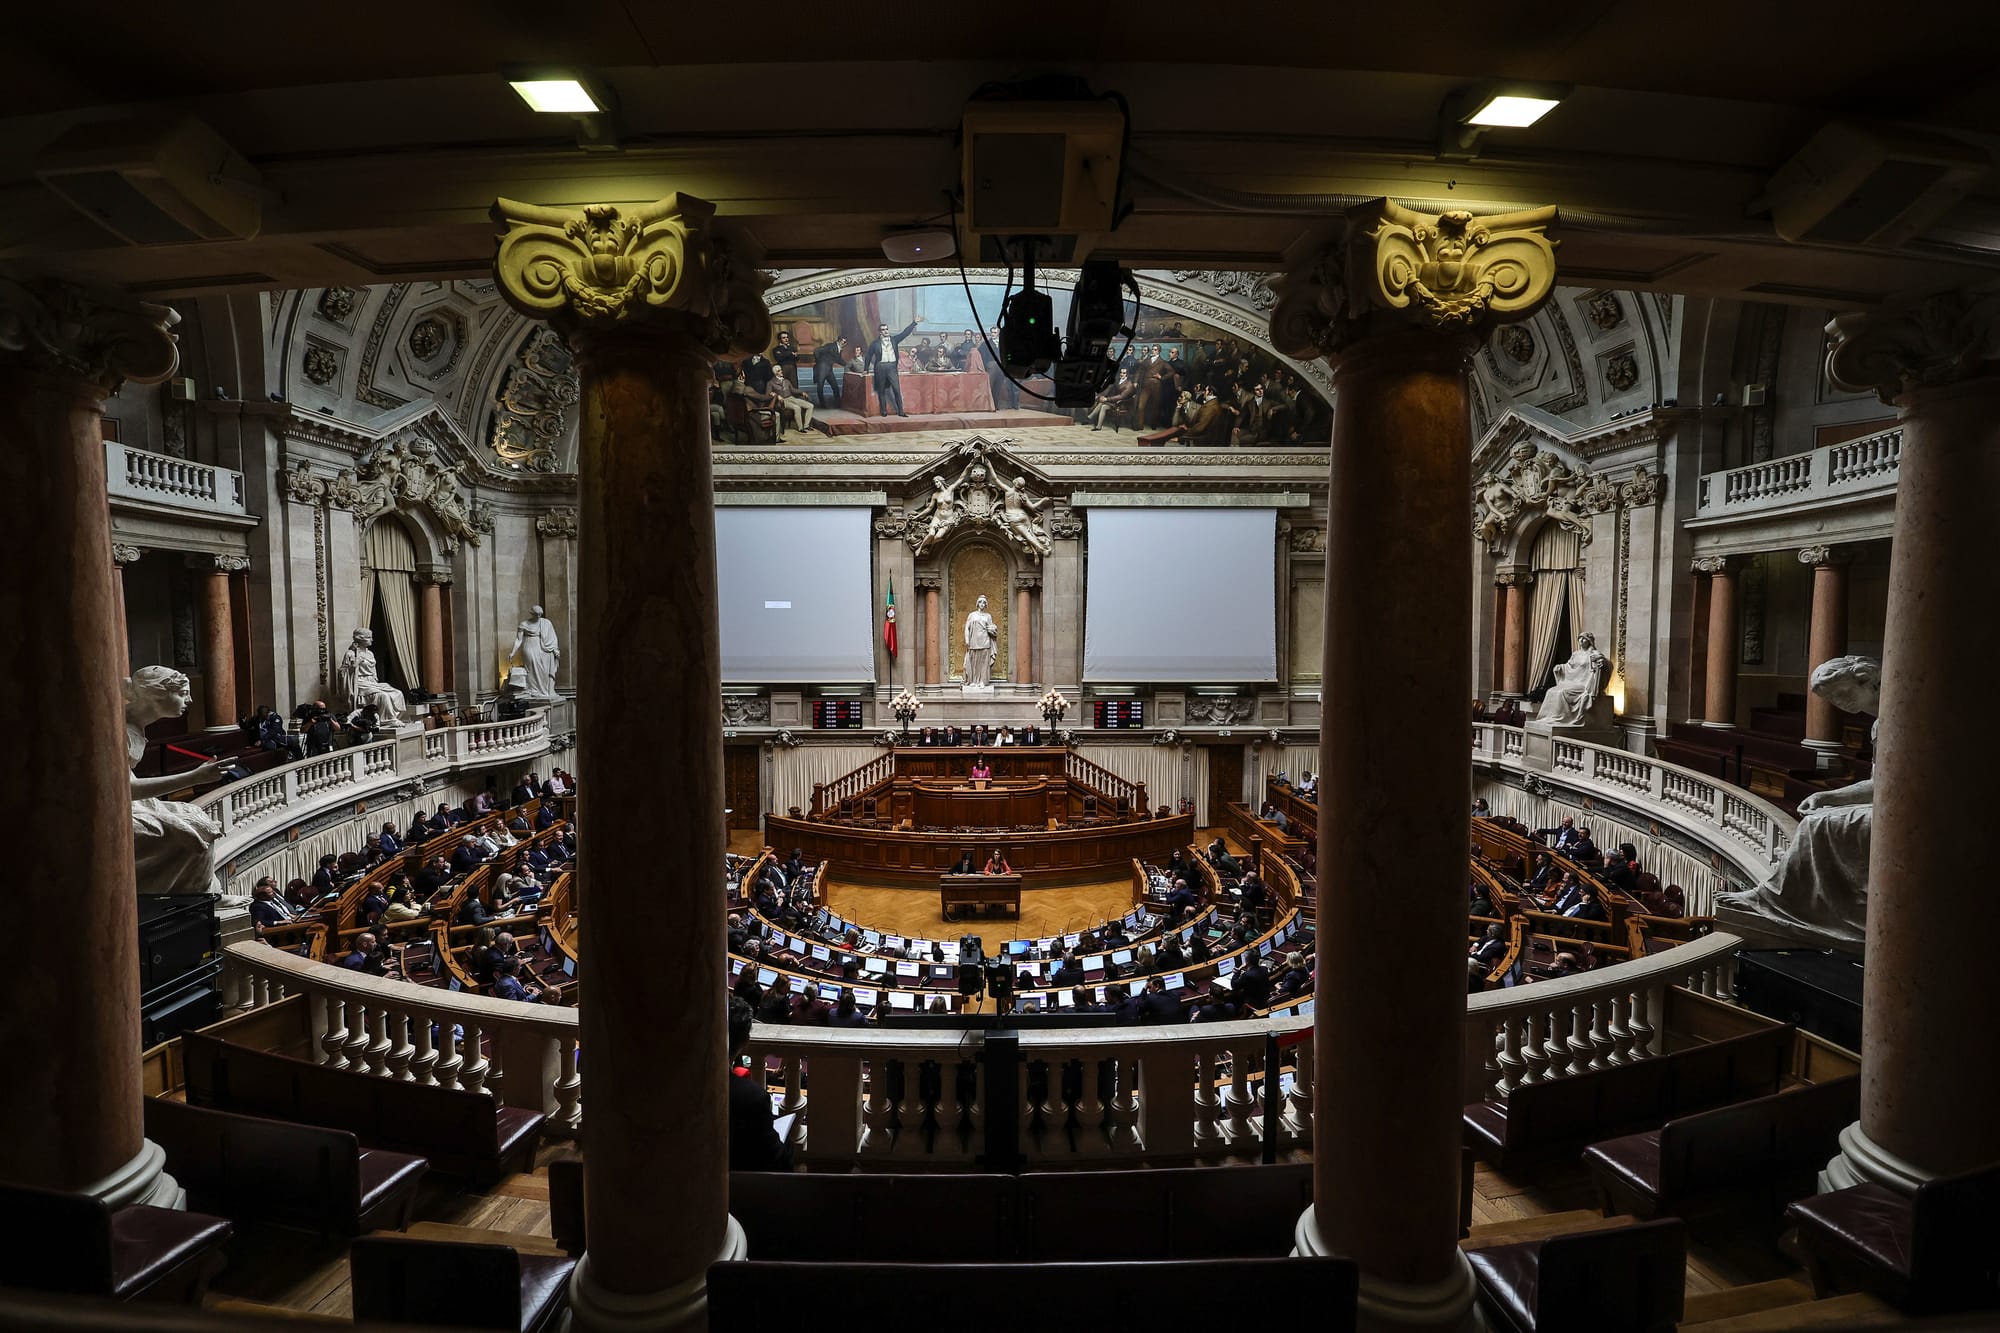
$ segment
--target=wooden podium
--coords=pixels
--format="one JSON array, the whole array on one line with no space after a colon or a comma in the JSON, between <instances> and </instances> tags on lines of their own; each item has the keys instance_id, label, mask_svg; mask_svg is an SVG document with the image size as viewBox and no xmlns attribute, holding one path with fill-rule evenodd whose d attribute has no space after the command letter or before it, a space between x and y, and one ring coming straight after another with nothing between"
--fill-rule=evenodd
<instances>
[{"instance_id":1,"label":"wooden podium","mask_svg":"<svg viewBox=\"0 0 2000 1333\"><path fill-rule=\"evenodd\" d=\"M945 873L940 878L940 902L942 914L947 921L953 918L955 908L997 906L1004 908L1016 919L1020 916L1021 892L1021 875L1017 873L999 874L961 874Z\"/></svg>"}]
</instances>

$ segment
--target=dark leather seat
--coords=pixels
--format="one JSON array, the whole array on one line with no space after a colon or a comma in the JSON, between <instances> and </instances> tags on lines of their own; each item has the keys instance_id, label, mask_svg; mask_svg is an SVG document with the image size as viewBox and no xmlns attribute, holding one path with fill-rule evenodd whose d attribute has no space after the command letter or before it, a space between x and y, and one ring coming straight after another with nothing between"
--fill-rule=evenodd
<instances>
[{"instance_id":1,"label":"dark leather seat","mask_svg":"<svg viewBox=\"0 0 2000 1333\"><path fill-rule=\"evenodd\" d=\"M376 1230L393 1215L396 1229L407 1227L419 1184L428 1169L428 1161L423 1157L380 1150L362 1150L357 1159L361 1192L356 1231Z\"/></svg>"},{"instance_id":2,"label":"dark leather seat","mask_svg":"<svg viewBox=\"0 0 2000 1333\"><path fill-rule=\"evenodd\" d=\"M1786 1209L1806 1250L1816 1291L1866 1291L1917 1315L2000 1307L2000 1163L1962 1174L1927 1182L1911 1198L1870 1183L1797 1201Z\"/></svg>"},{"instance_id":3,"label":"dark leather seat","mask_svg":"<svg viewBox=\"0 0 2000 1333\"><path fill-rule=\"evenodd\" d=\"M226 1218L136 1204L115 1210L94 1197L22 1186L0 1185L0 1215L6 1216L12 1240L0 1248L0 1285L67 1294L179 1300L197 1304L209 1278L223 1266L219 1248L233 1230Z\"/></svg>"},{"instance_id":4,"label":"dark leather seat","mask_svg":"<svg viewBox=\"0 0 2000 1333\"><path fill-rule=\"evenodd\" d=\"M1466 1254L1479 1286L1481 1298L1497 1327L1516 1333L1670 1333L1682 1317L1685 1274L1685 1235L1679 1219L1662 1219L1630 1226L1471 1250Z\"/></svg>"},{"instance_id":5,"label":"dark leather seat","mask_svg":"<svg viewBox=\"0 0 2000 1333\"><path fill-rule=\"evenodd\" d=\"M567 1307L569 1278L576 1264L574 1259L517 1252L509 1246L416 1240L400 1237L366 1236L355 1239L349 1253L354 1315L356 1322L375 1321L533 1333L554 1327Z\"/></svg>"},{"instance_id":6,"label":"dark leather seat","mask_svg":"<svg viewBox=\"0 0 2000 1333\"><path fill-rule=\"evenodd\" d=\"M1352 1261L1335 1258L1261 1258L1127 1263L953 1264L800 1263L751 1261L718 1263L707 1271L710 1333L794 1333L801 1313L835 1293L873 1296L890 1293L901 1308L955 1321L985 1293L1005 1293L1024 1310L1029 1324L1063 1328L1085 1322L1096 1333L1210 1333L1246 1322L1199 1296L1219 1292L1280 1299L1288 1310L1307 1311L1314 1333L1344 1333L1355 1328L1357 1272Z\"/></svg>"}]
</instances>

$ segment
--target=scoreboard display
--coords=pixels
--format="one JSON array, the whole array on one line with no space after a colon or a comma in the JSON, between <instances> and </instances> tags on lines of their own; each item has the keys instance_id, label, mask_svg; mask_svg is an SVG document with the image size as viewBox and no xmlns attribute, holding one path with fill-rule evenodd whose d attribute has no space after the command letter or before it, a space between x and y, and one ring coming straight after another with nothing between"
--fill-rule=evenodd
<instances>
[{"instance_id":1,"label":"scoreboard display","mask_svg":"<svg viewBox=\"0 0 2000 1333\"><path fill-rule=\"evenodd\" d=\"M862 725L862 702L858 700L814 700L813 705L813 726L817 729L859 729Z\"/></svg>"},{"instance_id":2,"label":"scoreboard display","mask_svg":"<svg viewBox=\"0 0 2000 1333\"><path fill-rule=\"evenodd\" d=\"M1103 729L1141 728L1145 725L1143 700L1098 700L1093 703L1094 717L1094 726Z\"/></svg>"}]
</instances>

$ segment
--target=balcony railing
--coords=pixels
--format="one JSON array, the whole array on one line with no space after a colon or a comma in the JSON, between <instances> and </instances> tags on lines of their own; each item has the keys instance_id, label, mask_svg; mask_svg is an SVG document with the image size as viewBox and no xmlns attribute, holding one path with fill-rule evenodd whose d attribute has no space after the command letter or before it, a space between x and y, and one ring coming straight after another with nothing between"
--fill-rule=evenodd
<instances>
[{"instance_id":1,"label":"balcony railing","mask_svg":"<svg viewBox=\"0 0 2000 1333\"><path fill-rule=\"evenodd\" d=\"M246 515L243 474L107 440L106 447L108 494L114 500L126 500L197 512L236 516Z\"/></svg>"},{"instance_id":2,"label":"balcony railing","mask_svg":"<svg viewBox=\"0 0 2000 1333\"><path fill-rule=\"evenodd\" d=\"M1800 507L1828 501L1866 499L1894 493L1899 472L1903 428L1897 426L1849 441L1702 476L1699 481L1696 518L1732 517Z\"/></svg>"},{"instance_id":3,"label":"balcony railing","mask_svg":"<svg viewBox=\"0 0 2000 1333\"><path fill-rule=\"evenodd\" d=\"M1013 1135L1030 1162L1081 1164L1250 1154L1311 1144L1314 1057L1309 1037L1289 1046L1297 1077L1280 1080L1279 1044L1300 1037L1314 1016L1290 1016L1212 1024L1022 1031L1018 1048L1023 1067L1045 1065L1046 1078L1021 1078ZM255 1006L304 995L317 1061L382 1077L478 1091L550 1116L556 1132L579 1134L586 1100L577 1055L577 1009L517 1003L375 978L247 941L224 948L231 990ZM981 1150L989 1107L977 1037L966 1032L758 1026L748 1047L752 1056L776 1061L786 1112L798 1112L793 1141L802 1162L824 1168L971 1165ZM1667 991L1676 985L1726 999L1738 937L1719 932L1657 954L1552 982L1483 993L1468 999L1463 1028L1466 1099L1504 1096L1513 1088L1649 1058L1660 1053ZM1317 1021L1356 1021L1328 1010Z\"/></svg>"}]
</instances>

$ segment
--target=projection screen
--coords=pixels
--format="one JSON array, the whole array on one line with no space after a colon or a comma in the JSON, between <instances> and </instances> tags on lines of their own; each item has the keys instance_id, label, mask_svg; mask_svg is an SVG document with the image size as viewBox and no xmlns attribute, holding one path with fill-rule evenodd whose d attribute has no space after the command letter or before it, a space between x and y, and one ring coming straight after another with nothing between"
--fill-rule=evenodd
<instances>
[{"instance_id":1,"label":"projection screen","mask_svg":"<svg viewBox=\"0 0 2000 1333\"><path fill-rule=\"evenodd\" d=\"M1242 508L1133 508L1092 506L1089 511L1083 680L1087 682L1241 682L1275 680L1275 510Z\"/></svg>"},{"instance_id":2,"label":"projection screen","mask_svg":"<svg viewBox=\"0 0 2000 1333\"><path fill-rule=\"evenodd\" d=\"M853 683L874 681L875 601L871 585L870 511L863 507L787 506L783 507L717 506L716 519L722 677L725 682Z\"/></svg>"}]
</instances>

